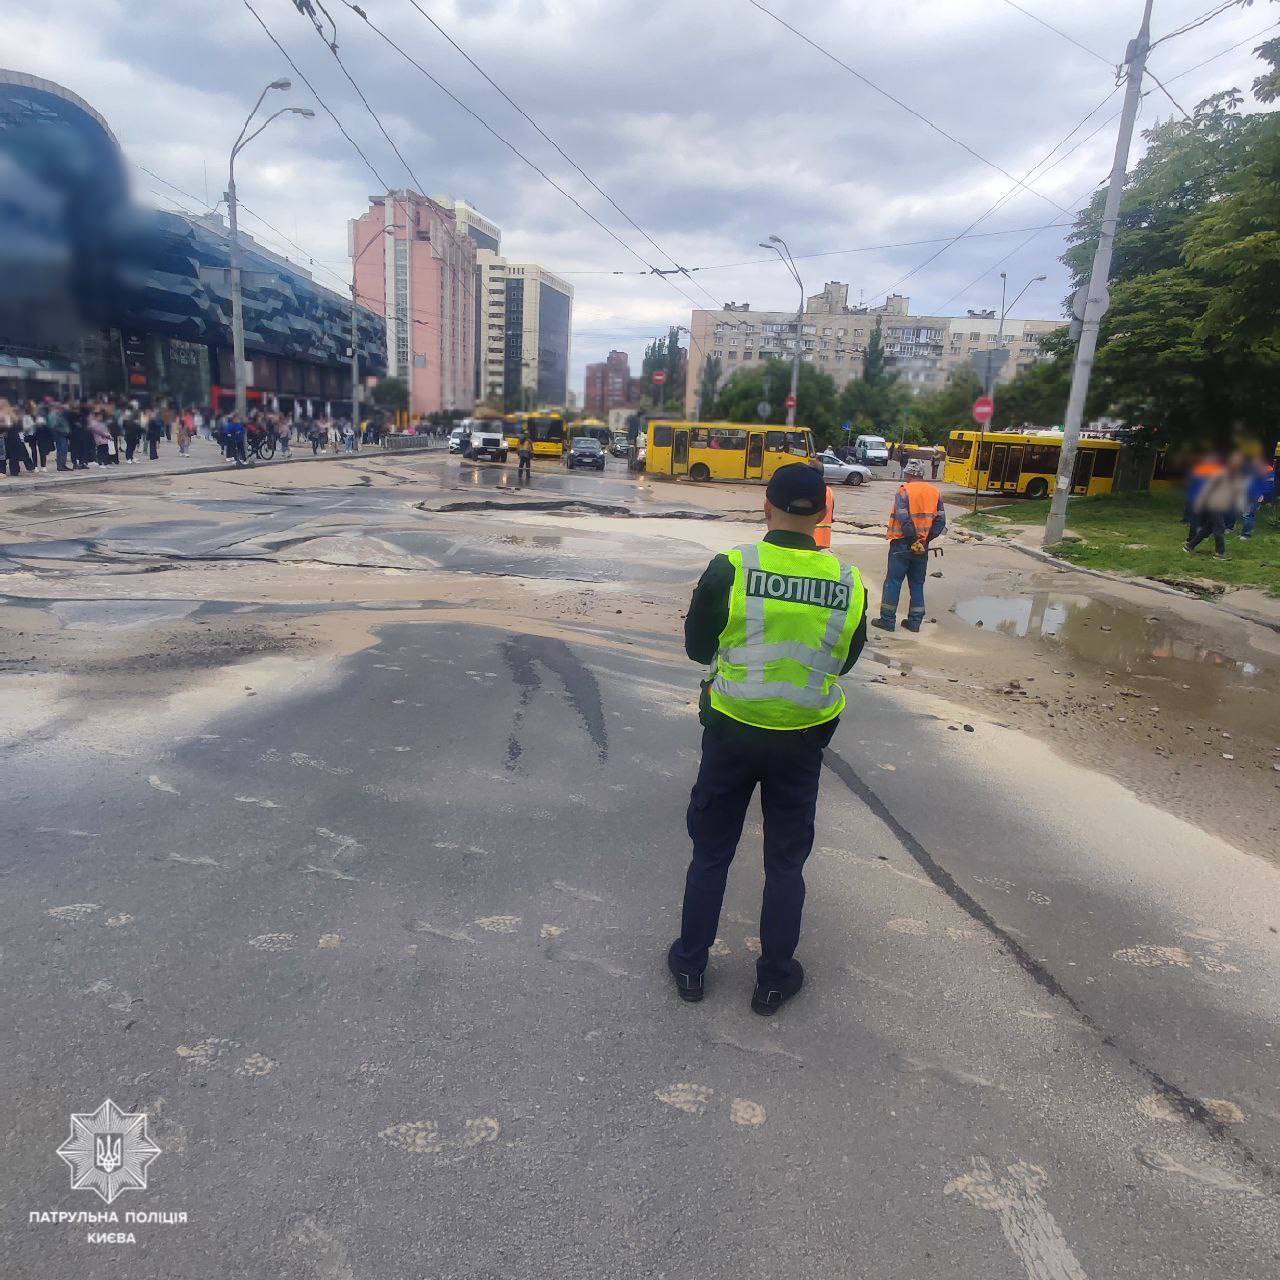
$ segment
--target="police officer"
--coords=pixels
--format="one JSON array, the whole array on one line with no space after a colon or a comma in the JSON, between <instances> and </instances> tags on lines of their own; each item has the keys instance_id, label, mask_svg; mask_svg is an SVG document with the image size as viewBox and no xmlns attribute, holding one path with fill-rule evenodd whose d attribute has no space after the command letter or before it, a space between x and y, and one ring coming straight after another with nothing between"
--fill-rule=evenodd
<instances>
[{"instance_id":1,"label":"police officer","mask_svg":"<svg viewBox=\"0 0 1280 1280\"><path fill-rule=\"evenodd\" d=\"M793 956L799 937L804 894L803 866L811 850L822 755L846 703L839 676L851 669L866 642L866 592L858 572L817 547L813 534L825 511L826 487L822 475L803 462L780 467L768 484L764 509L768 531L763 541L715 555L697 584L685 622L685 648L691 660L714 664L701 699L700 718L704 728L701 764L686 817L693 848L684 894L681 933L668 952L668 966L684 1001L702 1000L709 950L715 939L727 877L754 790L759 783L764 826L765 884L760 923L761 952L751 1004L756 1013L769 1016L800 990L805 973Z\"/></svg>"},{"instance_id":2,"label":"police officer","mask_svg":"<svg viewBox=\"0 0 1280 1280\"><path fill-rule=\"evenodd\" d=\"M930 543L945 531L946 523L940 491L933 483L923 480L920 466L914 461L906 465L904 482L899 486L887 526L889 545L887 574L882 592L880 614L870 623L879 629L892 632L896 629L896 617L903 581L908 582L910 603L903 625L908 631L919 632L925 615L924 591Z\"/></svg>"}]
</instances>

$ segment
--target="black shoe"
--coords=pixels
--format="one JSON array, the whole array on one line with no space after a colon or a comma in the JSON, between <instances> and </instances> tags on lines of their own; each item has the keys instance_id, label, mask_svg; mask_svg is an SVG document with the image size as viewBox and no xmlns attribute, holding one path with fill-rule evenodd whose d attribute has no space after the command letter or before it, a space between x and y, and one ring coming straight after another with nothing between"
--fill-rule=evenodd
<instances>
[{"instance_id":1,"label":"black shoe","mask_svg":"<svg viewBox=\"0 0 1280 1280\"><path fill-rule=\"evenodd\" d=\"M766 988L757 982L751 1001L751 1009L759 1015L768 1017L776 1013L783 1004L799 992L804 983L804 971L801 962L793 960L791 973L781 988Z\"/></svg>"},{"instance_id":2,"label":"black shoe","mask_svg":"<svg viewBox=\"0 0 1280 1280\"><path fill-rule=\"evenodd\" d=\"M904 629L917 634L921 629L921 620L908 618L904 620L903 625Z\"/></svg>"},{"instance_id":3,"label":"black shoe","mask_svg":"<svg viewBox=\"0 0 1280 1280\"><path fill-rule=\"evenodd\" d=\"M675 980L679 996L683 1001L692 1003L702 1001L705 993L703 974L692 975L680 969L674 955L676 943L673 943L668 953L667 962L668 967Z\"/></svg>"},{"instance_id":4,"label":"black shoe","mask_svg":"<svg viewBox=\"0 0 1280 1280\"><path fill-rule=\"evenodd\" d=\"M896 630L896 620L886 620L880 617L876 617L870 620L870 625L886 632L892 632Z\"/></svg>"}]
</instances>

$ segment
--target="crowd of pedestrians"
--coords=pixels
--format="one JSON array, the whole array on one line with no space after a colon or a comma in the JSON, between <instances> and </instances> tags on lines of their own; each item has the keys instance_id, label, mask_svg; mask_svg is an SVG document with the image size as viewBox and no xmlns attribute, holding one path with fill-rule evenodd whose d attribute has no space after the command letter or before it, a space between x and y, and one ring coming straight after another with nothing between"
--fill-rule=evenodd
<instances>
[{"instance_id":1,"label":"crowd of pedestrians","mask_svg":"<svg viewBox=\"0 0 1280 1280\"><path fill-rule=\"evenodd\" d=\"M1252 537L1258 513L1265 501L1274 501L1276 492L1276 468L1261 459L1236 451L1230 454L1211 454L1200 460L1189 472L1184 519L1189 531L1183 550L1191 555L1203 541L1213 538L1216 558L1223 560L1230 558L1226 549L1226 535L1239 525L1239 537L1246 541Z\"/></svg>"},{"instance_id":2,"label":"crowd of pedestrians","mask_svg":"<svg viewBox=\"0 0 1280 1280\"><path fill-rule=\"evenodd\" d=\"M281 458L291 458L294 446L310 444L312 454L355 452L364 444L379 444L384 430L376 420L355 424L345 417L291 415L253 407L241 422L236 415L199 407L181 408L173 404L143 405L136 399L120 396L104 396L81 400L52 399L11 401L0 397L0 475L10 477L53 470L65 472L159 460L161 444L175 444L178 458L190 458L192 442L200 437L216 445L224 458L235 465L243 465L260 453L268 435Z\"/></svg>"}]
</instances>

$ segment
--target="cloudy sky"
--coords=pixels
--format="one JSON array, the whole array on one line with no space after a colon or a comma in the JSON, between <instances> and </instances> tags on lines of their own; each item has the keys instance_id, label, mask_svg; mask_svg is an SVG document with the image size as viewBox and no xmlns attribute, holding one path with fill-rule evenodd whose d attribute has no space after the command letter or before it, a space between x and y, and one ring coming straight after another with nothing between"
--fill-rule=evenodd
<instances>
[{"instance_id":1,"label":"cloudy sky","mask_svg":"<svg viewBox=\"0 0 1280 1280\"><path fill-rule=\"evenodd\" d=\"M139 199L194 211L221 197L228 149L263 83L287 74L295 89L271 98L317 108L315 121L281 119L253 145L237 169L241 200L277 230L247 216L245 225L271 247L313 264L317 280L342 288L349 277L345 224L384 183L463 197L503 227L505 253L567 275L577 289L571 385L580 390L583 365L620 346L637 359L648 337L689 319L690 308L733 300L779 309L795 305L795 285L757 246L771 232L787 238L811 293L829 279L849 282L851 300L874 301L892 287L910 296L912 312L958 313L999 304L999 271L1007 270L1012 290L1040 273L1049 280L1028 290L1015 315L1043 319L1061 314L1063 227L1108 170L1120 100L1112 69L1140 20L1141 0L1017 0L1086 48L1042 27L1007 0L764 0L760 2L905 105L890 101L745 0L415 0L362 0L371 21L618 236L612 238L363 22L343 0L327 0L343 62L413 172L416 185L317 32L290 0L4 0L5 62L72 88L106 117L131 161ZM1258 65L1250 50L1280 9L1258 0L1154 50L1151 66L1183 108L1229 85L1247 90ZM650 237L656 248L569 165L418 11L428 13ZM1213 7L1208 0L1156 0L1153 34L1170 32ZM367 156L376 178L263 31L250 4ZM710 269L672 283L631 273L674 263ZM1144 99L1140 125L1167 118L1177 109L1157 90ZM952 237L1007 195L976 232L927 262ZM1047 157L1023 190L1014 183Z\"/></svg>"}]
</instances>

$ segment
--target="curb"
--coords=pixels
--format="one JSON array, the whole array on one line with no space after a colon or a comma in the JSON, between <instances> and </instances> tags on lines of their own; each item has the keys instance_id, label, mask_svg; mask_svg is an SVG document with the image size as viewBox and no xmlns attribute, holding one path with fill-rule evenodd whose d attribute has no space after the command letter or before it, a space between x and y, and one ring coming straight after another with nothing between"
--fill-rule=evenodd
<instances>
[{"instance_id":1,"label":"curb","mask_svg":"<svg viewBox=\"0 0 1280 1280\"><path fill-rule=\"evenodd\" d=\"M181 468L114 473L116 468L101 468L88 472L42 479L31 479L26 472L20 480L11 477L0 483L0 493L15 492L29 493L55 488L70 488L97 483L115 484L154 478L165 478L236 471L235 467L223 460L216 463L195 465ZM341 461L352 462L360 460L366 453L360 452L354 454L338 454L295 456L256 462L240 470L271 468L296 462L308 463ZM375 446L376 457L385 458L398 451L385 451Z\"/></svg>"},{"instance_id":2,"label":"curb","mask_svg":"<svg viewBox=\"0 0 1280 1280\"><path fill-rule=\"evenodd\" d=\"M1063 570L1087 575L1120 584L1135 586L1178 599L1196 601L1213 606L1239 619L1280 633L1280 620L1271 619L1249 611L1236 608L1218 598L1208 598L1146 578L1109 572L1078 565L1036 548L1014 541L966 530L966 536L980 543L1007 547L1039 561Z\"/></svg>"}]
</instances>

